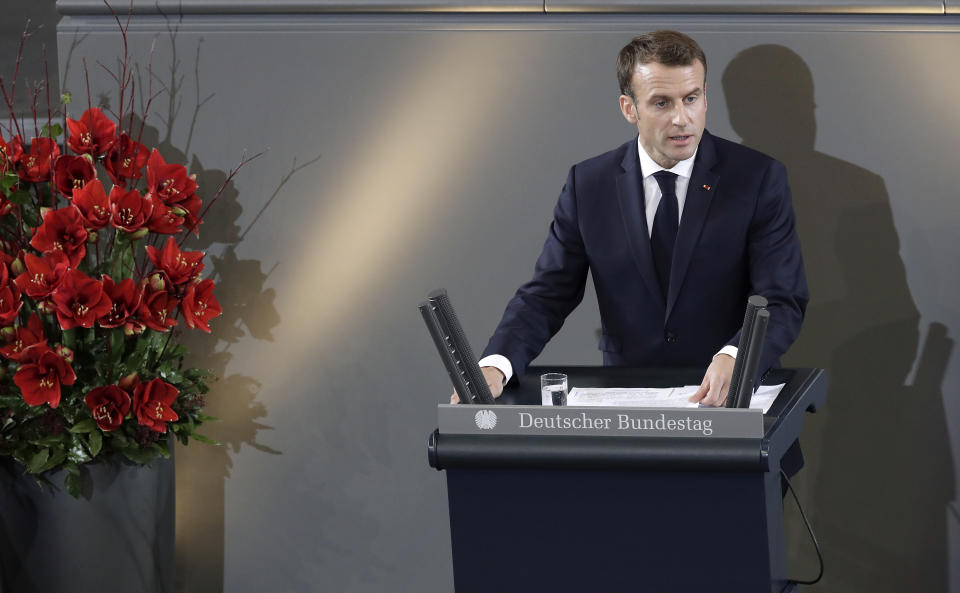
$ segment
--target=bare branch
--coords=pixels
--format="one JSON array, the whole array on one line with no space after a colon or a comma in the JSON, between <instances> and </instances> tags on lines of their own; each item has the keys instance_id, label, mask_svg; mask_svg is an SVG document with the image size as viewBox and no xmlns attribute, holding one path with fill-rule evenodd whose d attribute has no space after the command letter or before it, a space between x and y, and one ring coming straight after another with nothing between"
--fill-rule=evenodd
<instances>
[{"instance_id":1,"label":"bare branch","mask_svg":"<svg viewBox=\"0 0 960 593\"><path fill-rule=\"evenodd\" d=\"M141 142L145 126L146 120L148 116L150 107L154 98L160 94L159 90L157 94L153 94L153 72L152 67L153 59L156 47L156 38L152 42L148 60L147 74L148 82L148 99L142 111L141 125L138 135L137 142Z\"/></svg>"},{"instance_id":2,"label":"bare branch","mask_svg":"<svg viewBox=\"0 0 960 593\"><path fill-rule=\"evenodd\" d=\"M251 221L245 230L239 236L238 241L242 240L280 193L281 190L286 184L296 173L320 160L321 154L298 166L294 157L291 168L287 174L283 176L279 184L272 194Z\"/></svg>"},{"instance_id":3,"label":"bare branch","mask_svg":"<svg viewBox=\"0 0 960 593\"><path fill-rule=\"evenodd\" d=\"M47 128L50 133L51 139L53 139L52 128L52 119L49 76L49 64L46 52L46 46L42 45L42 55L44 66L46 89L47 115ZM64 144L64 153L66 153L66 147Z\"/></svg>"},{"instance_id":4,"label":"bare branch","mask_svg":"<svg viewBox=\"0 0 960 593\"><path fill-rule=\"evenodd\" d=\"M200 214L197 223L187 229L183 237L178 244L178 247L182 246L191 232L194 232L197 227L220 196L239 171L247 164L263 155L267 151L261 151L248 158L243 155L239 164L230 171L225 179L220 185L208 204Z\"/></svg>"}]
</instances>

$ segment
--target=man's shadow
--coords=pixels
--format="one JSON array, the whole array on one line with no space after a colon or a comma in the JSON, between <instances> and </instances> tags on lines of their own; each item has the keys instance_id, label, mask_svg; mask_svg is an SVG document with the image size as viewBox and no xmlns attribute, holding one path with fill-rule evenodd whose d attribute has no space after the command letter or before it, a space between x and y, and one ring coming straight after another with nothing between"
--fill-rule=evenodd
<instances>
[{"instance_id":1,"label":"man's shadow","mask_svg":"<svg viewBox=\"0 0 960 593\"><path fill-rule=\"evenodd\" d=\"M745 144L775 157L787 166L811 296L801 336L784 360L784 366L826 368L830 385L827 402L821 413L807 417L802 440L808 467L797 477L802 502L806 504L825 555L825 590L864 593L899 593L905 591L946 591L947 576L946 507L955 495L942 389L945 369L953 344L942 324L934 323L926 330L926 341L919 351L920 316L908 286L884 181L871 171L814 150L816 127L813 77L803 58L784 46L760 45L741 51L726 68L722 80L732 126ZM791 578L808 578L816 572L816 559L797 513L791 507L787 512ZM911 384L907 380L916 360L917 369Z\"/></svg>"}]
</instances>

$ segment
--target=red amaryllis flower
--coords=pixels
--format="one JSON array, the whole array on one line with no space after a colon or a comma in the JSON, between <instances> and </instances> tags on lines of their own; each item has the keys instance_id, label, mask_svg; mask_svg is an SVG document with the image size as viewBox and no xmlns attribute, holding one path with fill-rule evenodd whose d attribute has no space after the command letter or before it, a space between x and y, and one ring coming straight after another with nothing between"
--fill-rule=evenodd
<instances>
[{"instance_id":1,"label":"red amaryllis flower","mask_svg":"<svg viewBox=\"0 0 960 593\"><path fill-rule=\"evenodd\" d=\"M95 171L91 162L86 158L78 156L62 155L54 162L54 177L57 189L63 196L70 198L77 189L81 188L95 178Z\"/></svg>"},{"instance_id":2,"label":"red amaryllis flower","mask_svg":"<svg viewBox=\"0 0 960 593\"><path fill-rule=\"evenodd\" d=\"M44 216L43 223L38 227L34 236L29 244L40 252L61 251L67 255L71 266L76 267L86 254L86 242L88 234L84 226L85 221L80 211L75 207L71 205L57 210L48 211Z\"/></svg>"},{"instance_id":3,"label":"red amaryllis flower","mask_svg":"<svg viewBox=\"0 0 960 593\"><path fill-rule=\"evenodd\" d=\"M10 243L1 239L0 240L0 264L7 266L11 265L16 259L18 254L15 253L15 247Z\"/></svg>"},{"instance_id":4,"label":"red amaryllis flower","mask_svg":"<svg viewBox=\"0 0 960 593\"><path fill-rule=\"evenodd\" d=\"M193 196L197 188L195 175L188 175L185 166L178 164L167 164L157 149L153 149L147 162L146 173L148 192L157 196L168 205L173 206Z\"/></svg>"},{"instance_id":5,"label":"red amaryllis flower","mask_svg":"<svg viewBox=\"0 0 960 593\"><path fill-rule=\"evenodd\" d=\"M7 199L3 192L0 192L0 216L4 216L12 211L15 205ZM0 164L0 175L3 175L4 172Z\"/></svg>"},{"instance_id":6,"label":"red amaryllis flower","mask_svg":"<svg viewBox=\"0 0 960 593\"><path fill-rule=\"evenodd\" d=\"M113 183L126 188L127 181L142 178L143 170L149 156L147 148L142 144L133 140L125 133L121 133L106 156L105 167Z\"/></svg>"},{"instance_id":7,"label":"red amaryllis flower","mask_svg":"<svg viewBox=\"0 0 960 593\"><path fill-rule=\"evenodd\" d=\"M19 287L14 283L10 281L9 271L6 262L0 262L0 325L6 325L12 323L16 318L22 306L21 296Z\"/></svg>"},{"instance_id":8,"label":"red amaryllis flower","mask_svg":"<svg viewBox=\"0 0 960 593\"><path fill-rule=\"evenodd\" d=\"M3 175L6 171L12 159L9 145L0 136L0 175ZM1 193L0 197L2 197Z\"/></svg>"},{"instance_id":9,"label":"red amaryllis flower","mask_svg":"<svg viewBox=\"0 0 960 593\"><path fill-rule=\"evenodd\" d=\"M60 326L64 329L71 329L78 326L86 328L91 328L96 320L109 312L112 304L108 295L104 292L102 283L87 276L78 270L72 269L67 272L62 281L52 296Z\"/></svg>"},{"instance_id":10,"label":"red amaryllis flower","mask_svg":"<svg viewBox=\"0 0 960 593\"><path fill-rule=\"evenodd\" d=\"M14 283L7 281L6 266L3 266L3 271L4 281L0 286L0 325L7 325L12 323L17 317L22 306L21 296L19 288Z\"/></svg>"},{"instance_id":11,"label":"red amaryllis flower","mask_svg":"<svg viewBox=\"0 0 960 593\"><path fill-rule=\"evenodd\" d=\"M160 234L174 235L180 232L185 221L184 217L177 214L177 210L182 212L183 210L179 208L176 210L162 202L159 198L154 197L152 194L148 194L147 198L153 205L153 212L148 223L148 227L150 231Z\"/></svg>"},{"instance_id":12,"label":"red amaryllis flower","mask_svg":"<svg viewBox=\"0 0 960 593\"><path fill-rule=\"evenodd\" d=\"M133 405L134 413L139 423L157 432L165 433L167 429L166 422L178 420L178 416L170 407L178 395L178 390L172 385L157 377L151 381L137 385L134 390Z\"/></svg>"},{"instance_id":13,"label":"red amaryllis flower","mask_svg":"<svg viewBox=\"0 0 960 593\"><path fill-rule=\"evenodd\" d=\"M8 343L0 349L0 354L9 359L16 361L20 359L20 355L23 350L32 345L42 343L46 344L42 322L39 316L32 314L28 320L27 325L16 327Z\"/></svg>"},{"instance_id":14,"label":"red amaryllis flower","mask_svg":"<svg viewBox=\"0 0 960 593\"><path fill-rule=\"evenodd\" d=\"M10 162L15 165L24 151L22 140L19 135L15 135L11 140L5 149L4 149Z\"/></svg>"},{"instance_id":15,"label":"red amaryllis flower","mask_svg":"<svg viewBox=\"0 0 960 593\"><path fill-rule=\"evenodd\" d=\"M191 329L198 328L210 334L209 320L221 314L223 310L217 300L213 295L214 283L211 279L206 279L196 283L190 283L180 304L180 308L187 326Z\"/></svg>"},{"instance_id":16,"label":"red amaryllis flower","mask_svg":"<svg viewBox=\"0 0 960 593\"><path fill-rule=\"evenodd\" d=\"M99 229L104 227L109 223L111 216L110 203L100 180L94 179L81 188L74 191L72 203L78 209L85 220L88 229Z\"/></svg>"},{"instance_id":17,"label":"red amaryllis flower","mask_svg":"<svg viewBox=\"0 0 960 593\"><path fill-rule=\"evenodd\" d=\"M44 137L31 139L29 150L24 149L19 135L13 139L13 148L18 176L24 181L32 183L50 181L53 162L60 154L59 147L53 139Z\"/></svg>"},{"instance_id":18,"label":"red amaryllis flower","mask_svg":"<svg viewBox=\"0 0 960 593\"><path fill-rule=\"evenodd\" d=\"M151 261L157 269L165 273L166 277L175 285L186 283L198 275L204 269L203 259L204 253L200 251L180 251L173 237L168 237L162 251L152 246L146 246L146 252Z\"/></svg>"},{"instance_id":19,"label":"red amaryllis flower","mask_svg":"<svg viewBox=\"0 0 960 593\"><path fill-rule=\"evenodd\" d=\"M104 291L110 299L112 304L109 312L98 320L101 327L108 328L114 328L125 324L128 318L137 312L141 304L144 290L130 278L124 279L118 284L114 283L111 277L103 274L102 281Z\"/></svg>"},{"instance_id":20,"label":"red amaryllis flower","mask_svg":"<svg viewBox=\"0 0 960 593\"><path fill-rule=\"evenodd\" d=\"M115 185L110 192L109 197L111 212L111 221L114 226L129 233L133 233L145 227L151 216L153 205L151 201L146 199L136 190L127 191Z\"/></svg>"},{"instance_id":21,"label":"red amaryllis flower","mask_svg":"<svg viewBox=\"0 0 960 593\"><path fill-rule=\"evenodd\" d=\"M101 430L108 432L118 429L131 408L131 398L125 391L116 385L108 385L92 389L84 398L84 402L91 411L94 419Z\"/></svg>"},{"instance_id":22,"label":"red amaryllis flower","mask_svg":"<svg viewBox=\"0 0 960 593\"><path fill-rule=\"evenodd\" d=\"M24 254L25 271L17 277L14 281L19 288L30 297L38 300L43 299L50 295L62 281L63 277L70 265L68 258L62 251L51 251L41 257L28 253Z\"/></svg>"},{"instance_id":23,"label":"red amaryllis flower","mask_svg":"<svg viewBox=\"0 0 960 593\"><path fill-rule=\"evenodd\" d=\"M122 389L132 396L135 389L141 382L139 375L136 371L123 377L118 381L117 385Z\"/></svg>"},{"instance_id":24,"label":"red amaryllis flower","mask_svg":"<svg viewBox=\"0 0 960 593\"><path fill-rule=\"evenodd\" d=\"M184 215L186 228L195 235L199 236L198 226L203 222L199 217L202 203L199 197L194 195L178 204L178 206L186 212Z\"/></svg>"},{"instance_id":25,"label":"red amaryllis flower","mask_svg":"<svg viewBox=\"0 0 960 593\"><path fill-rule=\"evenodd\" d=\"M25 402L29 405L37 406L47 402L53 409L59 405L61 394L61 385L71 385L76 381L76 376L71 366L44 343L38 343L24 349L20 354L20 365L13 379L20 389Z\"/></svg>"},{"instance_id":26,"label":"red amaryllis flower","mask_svg":"<svg viewBox=\"0 0 960 593\"><path fill-rule=\"evenodd\" d=\"M88 154L95 157L105 153L116 143L116 124L102 113L99 108L93 107L86 110L78 121L67 117L67 126L69 134L67 141L68 148L78 154Z\"/></svg>"},{"instance_id":27,"label":"red amaryllis flower","mask_svg":"<svg viewBox=\"0 0 960 593\"><path fill-rule=\"evenodd\" d=\"M147 284L144 289L143 298L138 316L148 327L160 332L165 332L171 327L176 326L177 322L173 314L179 303L178 299L164 290L157 290Z\"/></svg>"}]
</instances>

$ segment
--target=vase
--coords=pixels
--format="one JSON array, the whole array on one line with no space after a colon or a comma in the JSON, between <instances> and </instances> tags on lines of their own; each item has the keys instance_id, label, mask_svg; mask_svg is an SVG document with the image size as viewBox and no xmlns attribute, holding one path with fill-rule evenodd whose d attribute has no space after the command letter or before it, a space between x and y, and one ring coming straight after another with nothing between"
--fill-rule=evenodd
<instances>
[{"instance_id":1,"label":"vase","mask_svg":"<svg viewBox=\"0 0 960 593\"><path fill-rule=\"evenodd\" d=\"M156 459L148 466L139 466L123 461L89 464L81 468L86 484L79 498L72 497L62 485L67 472L62 470L46 475L52 484L41 487L19 466L5 458L0 465L0 593L72 593L101 592L172 593L174 586L175 489L173 456L167 459Z\"/></svg>"}]
</instances>

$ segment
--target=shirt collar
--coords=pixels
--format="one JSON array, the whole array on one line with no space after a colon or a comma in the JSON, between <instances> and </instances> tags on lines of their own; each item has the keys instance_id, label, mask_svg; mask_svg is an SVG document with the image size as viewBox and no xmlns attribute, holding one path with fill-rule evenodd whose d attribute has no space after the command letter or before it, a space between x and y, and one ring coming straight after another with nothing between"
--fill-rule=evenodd
<instances>
[{"instance_id":1,"label":"shirt collar","mask_svg":"<svg viewBox=\"0 0 960 593\"><path fill-rule=\"evenodd\" d=\"M693 166L697 151L690 157L677 163L672 169L666 169L655 162L647 153L643 147L638 136L637 142L640 165L642 174L644 179L661 170L666 170L686 179L691 177Z\"/></svg>"}]
</instances>

